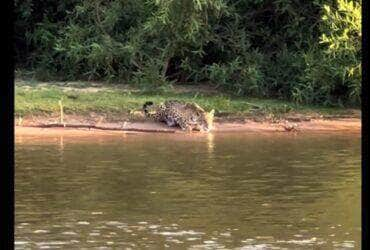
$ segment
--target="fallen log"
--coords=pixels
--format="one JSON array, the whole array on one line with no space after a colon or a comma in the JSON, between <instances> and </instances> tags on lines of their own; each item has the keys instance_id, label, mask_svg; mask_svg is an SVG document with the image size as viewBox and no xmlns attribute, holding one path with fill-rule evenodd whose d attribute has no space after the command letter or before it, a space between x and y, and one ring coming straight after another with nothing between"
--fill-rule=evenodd
<instances>
[{"instance_id":1,"label":"fallen log","mask_svg":"<svg viewBox=\"0 0 370 250\"><path fill-rule=\"evenodd\" d=\"M112 128L100 126L85 124L67 124L54 123L50 124L44 124L32 125L22 126L25 127L29 127L48 128L54 128L58 127L67 128L85 128L92 129L105 130L124 131L142 132L169 133L174 133L177 131L173 130L170 130L152 129L129 128L120 128L114 127Z\"/></svg>"}]
</instances>

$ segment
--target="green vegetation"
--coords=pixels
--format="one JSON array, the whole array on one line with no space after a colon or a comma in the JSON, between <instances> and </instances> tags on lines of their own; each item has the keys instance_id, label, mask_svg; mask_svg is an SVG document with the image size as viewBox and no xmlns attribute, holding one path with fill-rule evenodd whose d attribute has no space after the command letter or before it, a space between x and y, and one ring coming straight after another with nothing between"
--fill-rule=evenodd
<instances>
[{"instance_id":1,"label":"green vegetation","mask_svg":"<svg viewBox=\"0 0 370 250\"><path fill-rule=\"evenodd\" d=\"M137 119L131 114L135 111L141 111L142 106L146 101L151 100L157 103L169 99L175 99L193 102L196 102L207 110L215 109L216 112L215 117L236 118L250 117L277 118L296 113L317 116L322 115L327 116L336 115L334 116L353 115L353 111L347 109L333 108L327 108L303 105L299 105L292 103L270 99L262 99L239 97L217 93L213 93L210 89L198 90L188 87L181 90L175 89L164 90L160 92L156 91L147 91L136 89L121 85L100 84L96 85L84 82L44 84L39 82L31 82L17 81L15 92L16 96L15 109L15 117L21 117L35 115L45 115L58 114L60 109L58 102L62 100L65 114L89 115L91 113L102 114L113 119L115 117Z\"/></svg>"},{"instance_id":2,"label":"green vegetation","mask_svg":"<svg viewBox=\"0 0 370 250\"><path fill-rule=\"evenodd\" d=\"M95 80L126 83L141 88L161 91L174 84L212 85L222 90L247 99L232 99L232 103L240 103L253 97L271 98L290 101L301 104L318 104L328 106L359 106L361 91L361 0L355 0L205 0L118 0L102 1L72 0L55 1L15 0L16 59L17 69L42 80ZM107 95L102 93L98 100Z\"/></svg>"}]
</instances>

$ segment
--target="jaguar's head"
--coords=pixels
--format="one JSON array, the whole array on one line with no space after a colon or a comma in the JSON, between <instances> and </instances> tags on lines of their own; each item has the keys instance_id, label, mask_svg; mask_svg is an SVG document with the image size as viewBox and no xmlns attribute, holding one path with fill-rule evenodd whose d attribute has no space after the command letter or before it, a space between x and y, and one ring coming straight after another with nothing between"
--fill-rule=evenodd
<instances>
[{"instance_id":1,"label":"jaguar's head","mask_svg":"<svg viewBox=\"0 0 370 250\"><path fill-rule=\"evenodd\" d=\"M143 105L143 109L146 114L148 112L148 108L154 105L154 103L152 101L148 101L144 103L146 104Z\"/></svg>"},{"instance_id":2,"label":"jaguar's head","mask_svg":"<svg viewBox=\"0 0 370 250\"><path fill-rule=\"evenodd\" d=\"M144 114L149 117L151 117L155 115L156 113L156 105L151 101L146 102L143 106Z\"/></svg>"},{"instance_id":3,"label":"jaguar's head","mask_svg":"<svg viewBox=\"0 0 370 250\"><path fill-rule=\"evenodd\" d=\"M198 124L199 128L199 130L203 131L208 132L212 129L213 129L214 111L214 110L209 111L211 112L203 112L201 116L200 117Z\"/></svg>"}]
</instances>

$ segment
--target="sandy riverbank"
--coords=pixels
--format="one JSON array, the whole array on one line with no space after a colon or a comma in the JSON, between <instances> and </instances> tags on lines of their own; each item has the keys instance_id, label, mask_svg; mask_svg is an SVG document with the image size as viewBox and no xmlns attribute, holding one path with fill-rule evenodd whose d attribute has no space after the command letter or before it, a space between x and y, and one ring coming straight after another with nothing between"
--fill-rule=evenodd
<instances>
[{"instance_id":1,"label":"sandy riverbank","mask_svg":"<svg viewBox=\"0 0 370 250\"><path fill-rule=\"evenodd\" d=\"M250 120L246 120L242 122L218 122L214 124L213 133L228 132L312 132L328 132L351 133L361 133L361 119L355 118L344 118L342 119L332 119L328 120L322 119L313 119L308 121L292 122L283 121L281 122L258 122ZM170 128L162 124L151 122L127 122L123 123L102 123L96 128L80 128L76 127L72 128L64 127L49 127L47 128L37 127L37 124L18 126L15 127L15 135L31 135L35 136L52 135L71 135L75 136L98 135L118 135L124 133L136 133L141 131L131 131L136 129L153 133L157 132L174 133L186 133L177 128ZM191 133L198 133L200 132L194 131ZM79 124L74 124L75 126Z\"/></svg>"}]
</instances>

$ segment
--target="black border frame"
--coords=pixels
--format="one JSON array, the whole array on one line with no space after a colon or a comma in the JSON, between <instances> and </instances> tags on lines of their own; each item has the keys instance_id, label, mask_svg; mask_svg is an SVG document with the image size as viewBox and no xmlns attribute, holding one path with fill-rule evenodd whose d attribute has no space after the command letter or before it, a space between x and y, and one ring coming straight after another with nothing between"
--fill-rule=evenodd
<instances>
[{"instance_id":1,"label":"black border frame","mask_svg":"<svg viewBox=\"0 0 370 250\"><path fill-rule=\"evenodd\" d=\"M14 1L4 1L5 5L2 9L3 13L1 23L6 25L3 29L4 35L2 40L5 42L2 47L5 51L3 52L4 64L2 68L5 72L3 72L4 79L0 85L1 86L0 95L1 120L0 139L3 156L4 161L1 165L0 184L0 189L2 201L1 208L2 206L1 221L2 229L0 235L0 249L14 249L14 81L13 36L14 32L13 27L14 14L13 16Z\"/></svg>"},{"instance_id":2,"label":"black border frame","mask_svg":"<svg viewBox=\"0 0 370 250\"><path fill-rule=\"evenodd\" d=\"M6 6L2 9L5 13L1 16L6 19L1 23L5 24L5 39L6 45L1 48L4 48L5 67L3 67L5 79L0 86L0 108L2 109L1 116L2 116L0 137L1 147L1 153L4 153L3 162L5 162L1 164L0 185L1 198L3 199L1 206L5 210L2 210L1 223L3 229L0 234L0 249L14 249L14 167L14 105L14 50L13 46L14 22L14 1L4 1ZM362 0L362 96L362 146L362 191L361 195L362 215L362 249L370 249L368 238L367 240L369 221L367 198L369 177L367 168L369 160L368 155L369 150L368 139L368 104L369 98L368 85L369 81L368 68L369 49L368 26L369 1Z\"/></svg>"}]
</instances>

